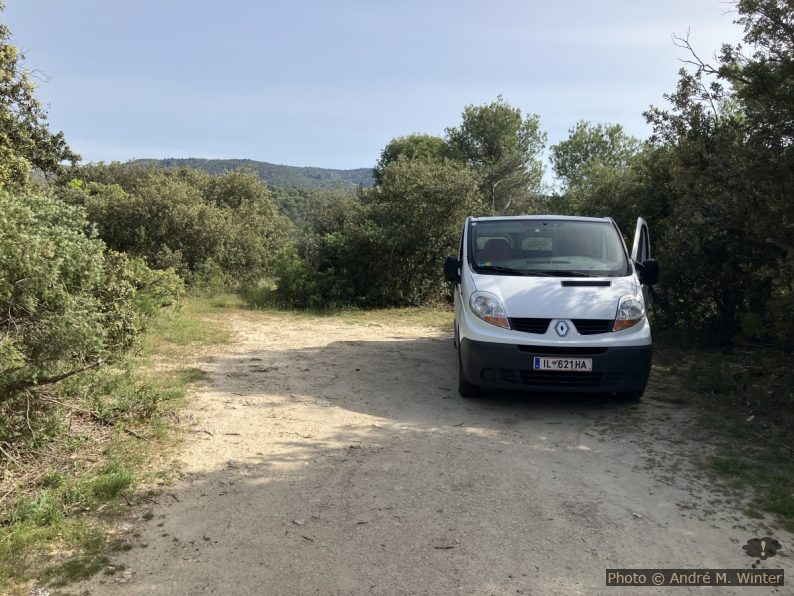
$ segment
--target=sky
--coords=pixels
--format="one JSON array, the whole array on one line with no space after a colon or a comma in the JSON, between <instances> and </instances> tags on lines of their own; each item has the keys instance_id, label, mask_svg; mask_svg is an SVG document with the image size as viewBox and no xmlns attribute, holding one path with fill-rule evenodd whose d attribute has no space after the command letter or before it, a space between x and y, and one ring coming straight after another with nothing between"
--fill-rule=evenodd
<instances>
[{"instance_id":1,"label":"sky","mask_svg":"<svg viewBox=\"0 0 794 596\"><path fill-rule=\"evenodd\" d=\"M489 0L314 1L228 0L137 0L131 3L102 0L6 0L5 22L39 82L37 97L47 105L52 130L63 130L70 145L86 162L173 157L244 158L290 165L348 169L374 166L383 147L393 138L415 132L444 136L445 128L459 125L464 106L490 103L500 96L526 114L537 113L551 145L563 139L578 120L621 124L628 133L645 139L650 131L641 114L651 105L666 106L663 94L673 92L684 51L673 44L672 34L687 34L701 57L712 58L722 43L737 43L743 35L732 4L723 0Z\"/></svg>"}]
</instances>

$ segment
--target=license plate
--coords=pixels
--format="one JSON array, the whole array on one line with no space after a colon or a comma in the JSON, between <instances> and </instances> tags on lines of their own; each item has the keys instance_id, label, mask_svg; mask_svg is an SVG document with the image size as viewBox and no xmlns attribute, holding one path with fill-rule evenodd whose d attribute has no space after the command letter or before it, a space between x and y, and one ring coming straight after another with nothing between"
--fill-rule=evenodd
<instances>
[{"instance_id":1,"label":"license plate","mask_svg":"<svg viewBox=\"0 0 794 596\"><path fill-rule=\"evenodd\" d=\"M533 366L533 370L548 370L574 372L588 372L592 371L592 359L588 358L560 358L534 357Z\"/></svg>"}]
</instances>

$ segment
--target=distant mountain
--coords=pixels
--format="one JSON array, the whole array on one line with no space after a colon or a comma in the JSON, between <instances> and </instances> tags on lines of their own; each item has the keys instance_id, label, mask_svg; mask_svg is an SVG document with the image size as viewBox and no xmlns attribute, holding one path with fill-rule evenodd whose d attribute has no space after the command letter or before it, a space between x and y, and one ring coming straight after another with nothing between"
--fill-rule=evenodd
<instances>
[{"instance_id":1,"label":"distant mountain","mask_svg":"<svg viewBox=\"0 0 794 596\"><path fill-rule=\"evenodd\" d=\"M364 168L345 170L329 169L313 167L295 167L245 159L210 159L188 158L182 159L171 158L167 159L144 159L132 160L131 164L153 165L165 168L176 168L183 167L199 169L215 175L236 169L243 168L255 171L260 179L272 187L291 188L334 188L341 187L346 189L358 186L371 187L374 183L371 168Z\"/></svg>"}]
</instances>

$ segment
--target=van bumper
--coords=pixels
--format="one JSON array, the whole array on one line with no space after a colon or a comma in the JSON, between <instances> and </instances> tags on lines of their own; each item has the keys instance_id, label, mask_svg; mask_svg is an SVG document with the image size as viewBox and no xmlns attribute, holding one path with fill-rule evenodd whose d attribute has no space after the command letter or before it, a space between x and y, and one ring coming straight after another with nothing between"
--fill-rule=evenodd
<instances>
[{"instance_id":1,"label":"van bumper","mask_svg":"<svg viewBox=\"0 0 794 596\"><path fill-rule=\"evenodd\" d=\"M462 364L467 381L485 388L550 392L600 393L624 393L643 392L647 383L652 361L652 346L584 347L580 346L567 348L482 342L463 338L460 344ZM533 360L534 356L585 358L592 358L592 372L544 371L533 371Z\"/></svg>"}]
</instances>

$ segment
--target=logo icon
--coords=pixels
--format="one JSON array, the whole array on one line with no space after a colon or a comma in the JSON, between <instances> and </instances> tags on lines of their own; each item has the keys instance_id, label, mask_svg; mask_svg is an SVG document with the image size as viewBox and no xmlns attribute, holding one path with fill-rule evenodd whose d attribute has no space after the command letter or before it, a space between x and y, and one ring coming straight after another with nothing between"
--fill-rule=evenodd
<instances>
[{"instance_id":1,"label":"logo icon","mask_svg":"<svg viewBox=\"0 0 794 596\"><path fill-rule=\"evenodd\" d=\"M563 321L559 321L555 326L555 330L557 334L561 337L566 336L569 330L569 329L568 325Z\"/></svg>"},{"instance_id":2,"label":"logo icon","mask_svg":"<svg viewBox=\"0 0 794 596\"><path fill-rule=\"evenodd\" d=\"M753 538L748 540L746 545L741 546L747 556L758 559L751 567L756 568L756 564L760 564L760 561L769 558L774 557L782 547L779 541L770 537L765 537L761 538Z\"/></svg>"}]
</instances>

